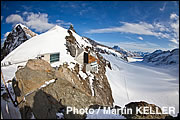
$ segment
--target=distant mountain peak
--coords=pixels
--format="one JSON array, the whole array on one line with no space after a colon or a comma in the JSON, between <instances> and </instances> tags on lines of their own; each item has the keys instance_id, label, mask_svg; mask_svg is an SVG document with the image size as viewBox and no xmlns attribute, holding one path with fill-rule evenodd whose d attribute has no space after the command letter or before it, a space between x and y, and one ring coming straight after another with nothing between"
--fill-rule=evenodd
<instances>
[{"instance_id":1,"label":"distant mountain peak","mask_svg":"<svg viewBox=\"0 0 180 120\"><path fill-rule=\"evenodd\" d=\"M3 44L1 51L1 60L6 56L12 51L16 48L21 44L31 38L37 35L39 35L33 32L27 27L26 26L21 24L20 22L19 24L17 24L13 27L12 31L8 34L6 39Z\"/></svg>"},{"instance_id":2,"label":"distant mountain peak","mask_svg":"<svg viewBox=\"0 0 180 120\"><path fill-rule=\"evenodd\" d=\"M28 27L20 23L17 24L13 27L15 28L19 26L23 28L25 27L28 28Z\"/></svg>"},{"instance_id":3,"label":"distant mountain peak","mask_svg":"<svg viewBox=\"0 0 180 120\"><path fill-rule=\"evenodd\" d=\"M139 57L140 55L136 53L129 51L126 50L121 48L117 45L114 45L114 47L112 47L113 49L119 52L125 56L128 57Z\"/></svg>"}]
</instances>

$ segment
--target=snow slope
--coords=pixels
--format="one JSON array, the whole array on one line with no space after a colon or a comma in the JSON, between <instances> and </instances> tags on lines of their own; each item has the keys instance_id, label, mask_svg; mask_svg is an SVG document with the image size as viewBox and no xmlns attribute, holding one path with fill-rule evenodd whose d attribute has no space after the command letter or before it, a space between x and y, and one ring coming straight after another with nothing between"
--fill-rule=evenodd
<instances>
[{"instance_id":1,"label":"snow slope","mask_svg":"<svg viewBox=\"0 0 180 120\"><path fill-rule=\"evenodd\" d=\"M106 71L107 69L106 74L107 76L112 90L112 94L115 101L114 104L116 104L122 106L129 103L130 102L141 101L145 101L149 103L154 104L161 107L172 107L172 106L176 108L176 113L180 112L179 111L179 79L177 76L173 76L169 74L162 69L153 69L153 67L146 66L133 63L128 63L118 58L111 55L102 54L103 57L111 62L112 70L110 70L107 66ZM178 72L178 70L176 74L180 74Z\"/></svg>"}]
</instances>

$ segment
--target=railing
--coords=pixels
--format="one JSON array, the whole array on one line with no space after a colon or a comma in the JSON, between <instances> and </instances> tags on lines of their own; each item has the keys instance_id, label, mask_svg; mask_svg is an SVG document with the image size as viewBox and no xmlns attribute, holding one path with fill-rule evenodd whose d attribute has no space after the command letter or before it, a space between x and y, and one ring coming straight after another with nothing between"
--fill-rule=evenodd
<instances>
[{"instance_id":1,"label":"railing","mask_svg":"<svg viewBox=\"0 0 180 120\"><path fill-rule=\"evenodd\" d=\"M24 63L22 62L27 62L27 60L23 61L15 62L14 63L10 62L9 61L5 63L1 63L1 67L4 67L9 66L15 64Z\"/></svg>"}]
</instances>

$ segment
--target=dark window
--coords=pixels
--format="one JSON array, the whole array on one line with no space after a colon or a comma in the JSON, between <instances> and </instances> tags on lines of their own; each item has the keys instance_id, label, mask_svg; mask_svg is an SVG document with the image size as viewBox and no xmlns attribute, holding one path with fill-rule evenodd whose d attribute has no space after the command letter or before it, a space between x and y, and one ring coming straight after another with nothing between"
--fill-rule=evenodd
<instances>
[{"instance_id":1,"label":"dark window","mask_svg":"<svg viewBox=\"0 0 180 120\"><path fill-rule=\"evenodd\" d=\"M84 53L84 63L87 63L88 65L88 53Z\"/></svg>"},{"instance_id":2,"label":"dark window","mask_svg":"<svg viewBox=\"0 0 180 120\"><path fill-rule=\"evenodd\" d=\"M59 53L54 53L56 54L50 54L50 63L54 62L59 61Z\"/></svg>"}]
</instances>

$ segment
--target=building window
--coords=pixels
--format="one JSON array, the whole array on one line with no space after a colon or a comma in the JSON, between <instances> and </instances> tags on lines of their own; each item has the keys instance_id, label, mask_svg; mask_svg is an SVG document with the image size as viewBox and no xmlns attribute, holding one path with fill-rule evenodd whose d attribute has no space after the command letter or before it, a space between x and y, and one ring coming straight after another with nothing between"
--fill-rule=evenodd
<instances>
[{"instance_id":1,"label":"building window","mask_svg":"<svg viewBox=\"0 0 180 120\"><path fill-rule=\"evenodd\" d=\"M60 57L59 53L54 53L56 54L50 54L50 63L54 62L59 61L59 55Z\"/></svg>"}]
</instances>

